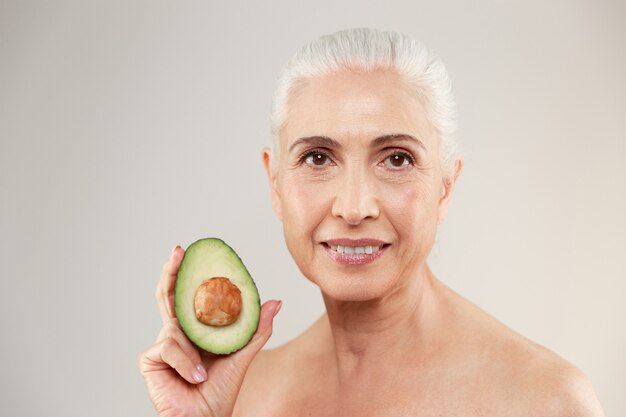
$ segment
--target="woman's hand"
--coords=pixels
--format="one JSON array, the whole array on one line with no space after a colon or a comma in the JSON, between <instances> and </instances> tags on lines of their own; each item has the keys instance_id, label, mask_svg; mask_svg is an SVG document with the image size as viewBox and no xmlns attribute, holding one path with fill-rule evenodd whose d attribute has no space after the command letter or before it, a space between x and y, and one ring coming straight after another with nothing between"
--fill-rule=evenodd
<instances>
[{"instance_id":1,"label":"woman's hand","mask_svg":"<svg viewBox=\"0 0 626 417\"><path fill-rule=\"evenodd\" d=\"M199 349L185 336L175 315L174 302L174 292L177 273L185 251L178 246L173 251L167 263L163 266L156 296L159 308L164 325L153 345L139 355L138 364L141 373L145 380L150 397L160 417L202 416L219 417L230 417L247 369L253 359L271 336L273 319L282 304L278 301L268 301L262 305L258 329L251 340L244 348L228 356L211 354Z\"/></svg>"}]
</instances>

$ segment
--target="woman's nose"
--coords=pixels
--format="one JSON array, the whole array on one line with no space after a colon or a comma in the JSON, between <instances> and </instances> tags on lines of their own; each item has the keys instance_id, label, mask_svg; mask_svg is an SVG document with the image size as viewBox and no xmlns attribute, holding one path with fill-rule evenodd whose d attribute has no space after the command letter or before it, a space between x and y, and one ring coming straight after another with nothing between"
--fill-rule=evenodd
<instances>
[{"instance_id":1,"label":"woman's nose","mask_svg":"<svg viewBox=\"0 0 626 417\"><path fill-rule=\"evenodd\" d=\"M376 219L379 215L379 208L376 197L374 184L363 172L351 171L338 178L335 198L333 204L331 214L335 217L340 218L350 225L357 225L366 219Z\"/></svg>"}]
</instances>

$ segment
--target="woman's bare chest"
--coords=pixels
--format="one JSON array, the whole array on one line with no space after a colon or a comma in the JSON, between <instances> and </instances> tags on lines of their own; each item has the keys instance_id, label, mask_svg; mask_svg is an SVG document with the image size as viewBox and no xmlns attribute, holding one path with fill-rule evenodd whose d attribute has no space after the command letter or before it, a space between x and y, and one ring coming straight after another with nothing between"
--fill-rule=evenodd
<instances>
[{"instance_id":1,"label":"woman's bare chest","mask_svg":"<svg viewBox=\"0 0 626 417\"><path fill-rule=\"evenodd\" d=\"M394 381L393 378L365 384L361 381L354 381L354 386L349 389L338 387L336 382L326 378L310 378L299 381L277 397L278 400L269 415L291 417L301 416L311 417L364 416L373 417L412 416L429 417L433 416L442 417L451 416L455 417L486 416L500 415L511 405L499 400L496 387L487 391L478 377L465 380L455 377L449 378L444 375L432 378L416 377L409 379L399 376Z\"/></svg>"}]
</instances>

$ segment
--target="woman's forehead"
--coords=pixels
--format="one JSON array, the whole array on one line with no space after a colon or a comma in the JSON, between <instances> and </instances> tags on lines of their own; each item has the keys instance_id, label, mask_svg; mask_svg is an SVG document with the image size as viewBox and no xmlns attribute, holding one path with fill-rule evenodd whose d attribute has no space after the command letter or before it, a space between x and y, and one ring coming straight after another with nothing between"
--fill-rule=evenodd
<instances>
[{"instance_id":1,"label":"woman's forehead","mask_svg":"<svg viewBox=\"0 0 626 417\"><path fill-rule=\"evenodd\" d=\"M287 116L281 132L281 146L290 147L298 138L317 135L331 137L339 141L343 138L376 138L382 135L402 133L418 137L427 144L434 133L426 115L424 107L417 96L400 76L390 71L381 71L366 73L358 73L346 71L312 79L303 84L290 98L287 109Z\"/></svg>"}]
</instances>

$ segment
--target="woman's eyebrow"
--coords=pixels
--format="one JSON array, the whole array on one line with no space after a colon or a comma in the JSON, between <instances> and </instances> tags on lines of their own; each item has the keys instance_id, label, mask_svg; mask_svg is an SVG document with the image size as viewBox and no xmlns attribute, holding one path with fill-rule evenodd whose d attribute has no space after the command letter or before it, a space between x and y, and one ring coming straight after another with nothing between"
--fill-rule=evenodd
<instances>
[{"instance_id":1,"label":"woman's eyebrow","mask_svg":"<svg viewBox=\"0 0 626 417\"><path fill-rule=\"evenodd\" d=\"M391 134L387 135L381 136L373 140L370 147L382 147L382 146L397 142L403 142L408 141L413 142L425 151L427 150L423 142L417 138L411 135L405 134Z\"/></svg>"},{"instance_id":2,"label":"woman's eyebrow","mask_svg":"<svg viewBox=\"0 0 626 417\"><path fill-rule=\"evenodd\" d=\"M327 136L314 135L316 136L303 137L299 138L290 146L289 151L290 152L296 147L302 145L308 145L318 147L322 147L339 149L343 146L337 141ZM416 144L424 150L426 150L426 148L422 141L412 135L404 134L389 134L378 137L372 141L370 146L373 148L380 147L394 143L408 141L414 142Z\"/></svg>"},{"instance_id":3,"label":"woman's eyebrow","mask_svg":"<svg viewBox=\"0 0 626 417\"><path fill-rule=\"evenodd\" d=\"M296 147L304 144L313 146L317 147L336 148L341 148L341 144L335 140L325 136L310 136L308 137L303 137L298 139L290 146L289 151L290 152Z\"/></svg>"}]
</instances>

